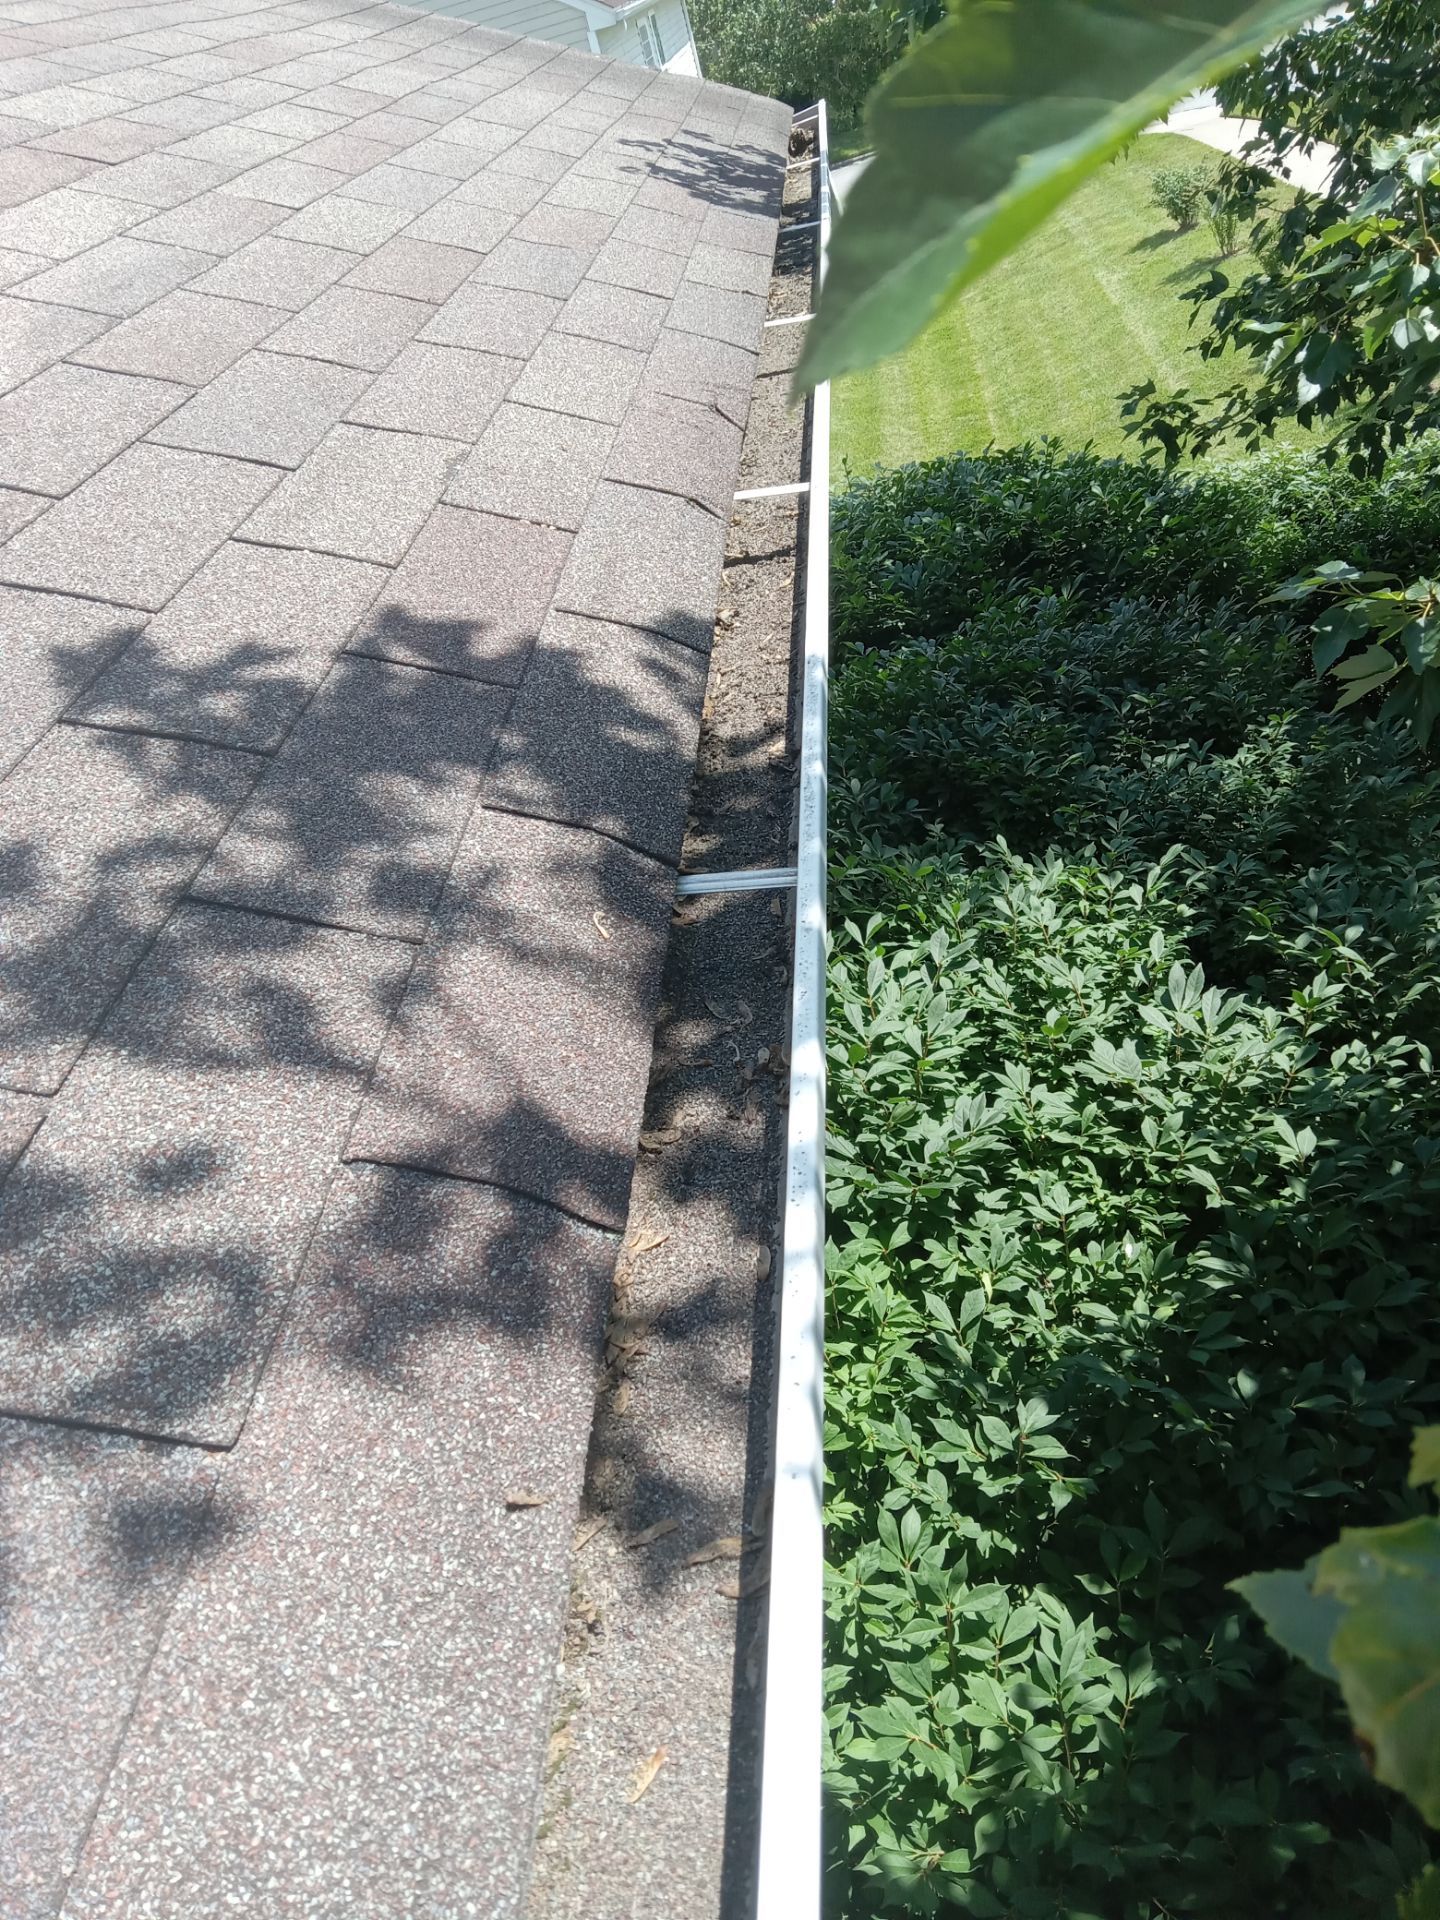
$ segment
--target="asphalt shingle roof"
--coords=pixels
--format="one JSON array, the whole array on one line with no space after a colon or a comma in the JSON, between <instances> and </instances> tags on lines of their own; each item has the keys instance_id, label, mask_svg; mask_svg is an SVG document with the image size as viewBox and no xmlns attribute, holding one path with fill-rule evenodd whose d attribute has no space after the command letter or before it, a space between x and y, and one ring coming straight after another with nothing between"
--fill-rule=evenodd
<instances>
[{"instance_id":1,"label":"asphalt shingle roof","mask_svg":"<svg viewBox=\"0 0 1440 1920\"><path fill-rule=\"evenodd\" d=\"M609 1280L627 1207L725 535L773 251L789 114L775 103L390 6L339 0L0 0L0 1566L0 1904L17 1919L514 1915L523 1896Z\"/></svg>"}]
</instances>

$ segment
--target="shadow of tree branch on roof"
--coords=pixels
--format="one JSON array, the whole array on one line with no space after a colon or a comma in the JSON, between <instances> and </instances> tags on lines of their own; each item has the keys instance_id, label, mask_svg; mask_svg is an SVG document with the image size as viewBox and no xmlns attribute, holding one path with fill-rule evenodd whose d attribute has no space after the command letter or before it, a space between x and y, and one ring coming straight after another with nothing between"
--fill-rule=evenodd
<instances>
[{"instance_id":1,"label":"shadow of tree branch on roof","mask_svg":"<svg viewBox=\"0 0 1440 1920\"><path fill-rule=\"evenodd\" d=\"M329 1367L423 1394L424 1358L490 1339L585 1354L592 1380L601 1366L599 1327L636 1149L705 673L704 657L656 634L569 619L530 639L523 691L373 656L462 639L403 608L368 631L365 656L338 654L278 755L91 724L55 727L0 789L0 1084L53 1098L50 1112L0 1191L0 1405L9 1413L229 1447L240 1433L323 1211L357 1186L401 1182L408 1234L451 1233L446 1208L503 1210L509 1223L458 1277L392 1287L385 1271L398 1216L380 1207L337 1275L323 1226L300 1298L323 1286L335 1312L322 1338L306 1319ZM308 683L252 642L196 663L161 659L141 632L118 673L143 663L168 716L239 738ZM547 1257L576 1236L602 1250L599 1296L559 1286ZM85 688L86 661L60 657L54 671Z\"/></svg>"}]
</instances>

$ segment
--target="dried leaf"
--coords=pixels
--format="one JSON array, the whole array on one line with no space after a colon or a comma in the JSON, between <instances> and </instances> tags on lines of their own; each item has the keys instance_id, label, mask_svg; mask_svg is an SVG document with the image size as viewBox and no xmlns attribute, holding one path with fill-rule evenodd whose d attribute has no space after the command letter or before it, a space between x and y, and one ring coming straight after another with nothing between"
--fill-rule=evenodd
<instances>
[{"instance_id":1,"label":"dried leaf","mask_svg":"<svg viewBox=\"0 0 1440 1920\"><path fill-rule=\"evenodd\" d=\"M680 1523L678 1519L668 1518L659 1521L629 1537L624 1544L631 1550L645 1547L678 1529Z\"/></svg>"},{"instance_id":2,"label":"dried leaf","mask_svg":"<svg viewBox=\"0 0 1440 1920\"><path fill-rule=\"evenodd\" d=\"M639 1137L640 1145L643 1150L656 1152L680 1139L680 1128L672 1126L642 1132Z\"/></svg>"},{"instance_id":3,"label":"dried leaf","mask_svg":"<svg viewBox=\"0 0 1440 1920\"><path fill-rule=\"evenodd\" d=\"M637 1229L627 1243L626 1250L632 1255L639 1255L655 1249L664 1244L671 1236L667 1233L660 1233L653 1229Z\"/></svg>"},{"instance_id":4,"label":"dried leaf","mask_svg":"<svg viewBox=\"0 0 1440 1920\"><path fill-rule=\"evenodd\" d=\"M505 1498L506 1509L517 1510L542 1507L550 1503L553 1496L523 1490L508 1493Z\"/></svg>"},{"instance_id":5,"label":"dried leaf","mask_svg":"<svg viewBox=\"0 0 1440 1920\"><path fill-rule=\"evenodd\" d=\"M728 1536L717 1539L698 1549L687 1557L685 1562L686 1566L698 1566L722 1559L738 1559L746 1549L746 1544L740 1536Z\"/></svg>"},{"instance_id":6,"label":"dried leaf","mask_svg":"<svg viewBox=\"0 0 1440 1920\"><path fill-rule=\"evenodd\" d=\"M605 921L601 912L597 909L592 915L592 921L601 938L608 941L612 938L612 930Z\"/></svg>"},{"instance_id":7,"label":"dried leaf","mask_svg":"<svg viewBox=\"0 0 1440 1920\"><path fill-rule=\"evenodd\" d=\"M755 1281L762 1283L769 1278L772 1268L772 1252L770 1248L766 1247L759 1250L756 1257L755 1270Z\"/></svg>"},{"instance_id":8,"label":"dried leaf","mask_svg":"<svg viewBox=\"0 0 1440 1920\"><path fill-rule=\"evenodd\" d=\"M546 1777L553 1777L567 1757L574 1743L574 1733L568 1725L557 1728L552 1734L548 1744L546 1760Z\"/></svg>"},{"instance_id":9,"label":"dried leaf","mask_svg":"<svg viewBox=\"0 0 1440 1920\"><path fill-rule=\"evenodd\" d=\"M626 1797L629 1804L635 1805L650 1788L668 1758L667 1748L660 1747L636 1770L630 1789Z\"/></svg>"},{"instance_id":10,"label":"dried leaf","mask_svg":"<svg viewBox=\"0 0 1440 1920\"><path fill-rule=\"evenodd\" d=\"M719 1583L716 1588L716 1593L728 1599L735 1600L748 1597L766 1586L769 1578L768 1571L743 1577L736 1576Z\"/></svg>"},{"instance_id":11,"label":"dried leaf","mask_svg":"<svg viewBox=\"0 0 1440 1920\"><path fill-rule=\"evenodd\" d=\"M632 1395L630 1383L626 1380L622 1380L617 1387L612 1398L611 1407L614 1414L622 1417L628 1413Z\"/></svg>"}]
</instances>

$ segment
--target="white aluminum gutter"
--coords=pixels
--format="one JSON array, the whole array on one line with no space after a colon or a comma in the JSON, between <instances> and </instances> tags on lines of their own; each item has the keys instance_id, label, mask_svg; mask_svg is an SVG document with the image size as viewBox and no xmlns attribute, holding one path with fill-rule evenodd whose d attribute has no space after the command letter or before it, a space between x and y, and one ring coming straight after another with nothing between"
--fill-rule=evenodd
<instances>
[{"instance_id":1,"label":"white aluminum gutter","mask_svg":"<svg viewBox=\"0 0 1440 1920\"><path fill-rule=\"evenodd\" d=\"M823 1613L823 1423L824 1201L827 723L829 644L829 479L830 389L825 382L813 394L806 566L788 1128L776 1373L777 1380L756 1920L820 1920ZM826 105L815 107L819 194L819 279L823 282L830 225L830 188Z\"/></svg>"}]
</instances>

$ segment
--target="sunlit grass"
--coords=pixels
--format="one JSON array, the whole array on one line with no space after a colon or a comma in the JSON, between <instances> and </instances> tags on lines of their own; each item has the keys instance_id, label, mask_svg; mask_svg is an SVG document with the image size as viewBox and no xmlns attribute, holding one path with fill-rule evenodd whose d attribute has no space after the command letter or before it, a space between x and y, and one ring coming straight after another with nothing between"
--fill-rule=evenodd
<instances>
[{"instance_id":1,"label":"sunlit grass","mask_svg":"<svg viewBox=\"0 0 1440 1920\"><path fill-rule=\"evenodd\" d=\"M942 315L906 352L833 388L833 461L838 481L847 463L856 472L952 452L1018 444L1048 435L1105 453L1140 452L1123 431L1118 395L1148 378L1164 393L1184 386L1204 396L1234 380L1236 361L1205 361L1191 348L1199 332L1180 293L1217 263L1233 278L1248 268L1252 256L1242 250L1221 264L1206 226L1180 235L1150 203L1151 176L1158 167L1215 161L1212 151L1178 135L1144 135L1130 152L1086 185L1042 229Z\"/></svg>"}]
</instances>

